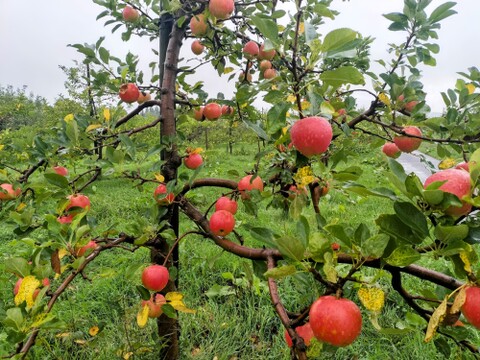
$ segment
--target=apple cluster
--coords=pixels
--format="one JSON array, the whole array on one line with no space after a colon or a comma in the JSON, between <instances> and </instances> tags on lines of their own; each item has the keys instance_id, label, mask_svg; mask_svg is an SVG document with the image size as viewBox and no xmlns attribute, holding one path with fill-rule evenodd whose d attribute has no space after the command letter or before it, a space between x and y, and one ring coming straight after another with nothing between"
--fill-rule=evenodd
<instances>
[{"instance_id":1,"label":"apple cluster","mask_svg":"<svg viewBox=\"0 0 480 360\"><path fill-rule=\"evenodd\" d=\"M74 217L85 210L89 210L91 205L89 199L86 195L80 194L74 194L67 197L68 201L65 207L63 215L59 216L57 219L60 223L65 224L69 224L73 221Z\"/></svg>"},{"instance_id":2,"label":"apple cluster","mask_svg":"<svg viewBox=\"0 0 480 360\"><path fill-rule=\"evenodd\" d=\"M198 121L202 121L206 120L215 121L222 117L227 117L231 116L235 113L235 109L231 106L227 105L221 105L215 102L211 102L203 106L202 106L193 110L193 115L194 119Z\"/></svg>"},{"instance_id":3,"label":"apple cluster","mask_svg":"<svg viewBox=\"0 0 480 360\"><path fill-rule=\"evenodd\" d=\"M147 92L140 91L137 85L133 83L127 83L122 85L121 86L119 92L119 96L122 101L130 104L136 102L140 105L147 101L151 100L151 93Z\"/></svg>"},{"instance_id":4,"label":"apple cluster","mask_svg":"<svg viewBox=\"0 0 480 360\"><path fill-rule=\"evenodd\" d=\"M382 152L387 156L393 158L398 158L402 152L409 153L413 152L419 148L422 142L422 132L418 127L414 126L407 126L402 129L406 135L399 135L395 136L392 143L385 143L382 148Z\"/></svg>"},{"instance_id":5,"label":"apple cluster","mask_svg":"<svg viewBox=\"0 0 480 360\"><path fill-rule=\"evenodd\" d=\"M149 300L142 300L141 307L148 306L148 317L153 318L157 318L163 313L162 306L167 303L164 295L157 293L165 288L169 280L169 272L167 268L162 265L158 265L154 264L149 266L144 269L141 276L141 280L144 287L149 290L155 292L151 296Z\"/></svg>"}]
</instances>

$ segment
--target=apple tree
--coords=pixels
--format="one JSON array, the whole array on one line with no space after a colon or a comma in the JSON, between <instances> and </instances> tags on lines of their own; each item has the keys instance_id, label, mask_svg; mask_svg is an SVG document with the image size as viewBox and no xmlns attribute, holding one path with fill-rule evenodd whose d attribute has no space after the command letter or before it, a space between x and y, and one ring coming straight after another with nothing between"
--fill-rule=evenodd
<instances>
[{"instance_id":1,"label":"apple tree","mask_svg":"<svg viewBox=\"0 0 480 360\"><path fill-rule=\"evenodd\" d=\"M332 0L258 1L211 0L177 2L144 0L119 1L93 0L105 9L97 16L126 42L141 36L160 46L149 63L153 76L147 81L141 66L142 59L129 52L123 60L103 46L103 37L93 45L72 44L85 58L92 84L98 94L118 94L119 108L96 113L66 115L50 138L38 136L26 151L24 167L7 166L0 172L2 218L15 224L15 236L27 239L32 251L9 259L5 268L18 277L14 301L4 315L2 332L11 346L11 358L24 358L35 343L38 333L56 325L54 306L70 283L105 250L121 247L134 251L137 247L150 247L153 265L146 264L138 290L144 302L137 321L142 327L150 316L158 319L158 330L163 342L161 358L179 358L177 311L190 312L174 279L179 262L178 244L191 233L203 236L223 250L251 261L257 275L266 281L273 306L286 333L292 359L307 359L312 342L322 347L351 345L362 331L362 308L376 328L387 294L378 282L384 278L418 317L417 327L425 329L425 342L434 341L440 352L445 350L447 337L475 356L479 353L473 332L480 326L480 285L477 278L479 230L477 211L480 162L478 123L480 72L474 67L460 73L461 78L442 95L446 110L441 116L430 118L420 68L435 65L437 31L442 20L455 14L453 1L433 7L430 0L405 0L400 11L384 15L391 23L388 30L404 33L404 41L389 48L390 55L379 61L384 70L374 74L370 68L369 48L373 40L345 27L326 32L321 27L339 14L331 8ZM151 221L140 220L136 231L102 229L88 212L95 206L84 193L100 176L122 162L135 161L137 149L144 148L141 135L151 131L161 135L147 150L147 156L158 157L156 174L140 172L125 174L137 184L156 183L152 201L156 209ZM184 149L182 126L199 122L223 123L232 121L243 125L260 143L253 167L231 170L236 179L202 178L202 157L198 148ZM392 203L392 213L379 213L374 223L355 225L323 216L319 204L328 192L337 190L386 199ZM355 158L350 145L367 138L374 152L382 149L388 157L391 188L372 188L361 184L362 164L345 167L346 160ZM316 282L316 297L299 312L286 309L278 282L301 272ZM414 174L408 174L394 157L417 150L422 142L441 160L441 169L424 183ZM237 226L234 215L241 210L254 214L262 207L285 210L290 228L251 222ZM200 71L205 66L218 73L222 88L233 88L233 97L208 93L202 88L210 79ZM414 293L403 284L407 275L438 287L442 291ZM207 187L216 189L219 198L204 204L193 203L188 195ZM65 159L77 164L73 175L53 166ZM158 115L138 124L133 121L146 108ZM194 61L181 58L182 45L191 44ZM358 102L359 92L371 96L370 106L362 109ZM3 154L19 151L12 141L5 141ZM184 233L179 232L179 212L189 220ZM193 170L187 178L177 176L181 165ZM435 269L425 266L425 259L439 261ZM258 103L267 108L265 116L259 116ZM40 205L47 201L55 203L46 210ZM346 297L356 292L355 301ZM465 163L454 168L459 159ZM97 157L99 148L105 157Z\"/></svg>"}]
</instances>

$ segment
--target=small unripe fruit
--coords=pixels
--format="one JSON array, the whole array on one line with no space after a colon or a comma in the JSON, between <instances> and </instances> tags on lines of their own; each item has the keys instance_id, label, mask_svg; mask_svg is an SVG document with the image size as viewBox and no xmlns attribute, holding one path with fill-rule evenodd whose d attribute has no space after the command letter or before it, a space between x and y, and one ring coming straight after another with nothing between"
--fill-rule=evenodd
<instances>
[{"instance_id":1,"label":"small unripe fruit","mask_svg":"<svg viewBox=\"0 0 480 360\"><path fill-rule=\"evenodd\" d=\"M272 63L268 60L262 60L260 63L259 67L262 72L263 72L268 69L271 69L272 67Z\"/></svg>"},{"instance_id":2,"label":"small unripe fruit","mask_svg":"<svg viewBox=\"0 0 480 360\"><path fill-rule=\"evenodd\" d=\"M248 191L252 190L256 190L263 191L264 186L263 183L262 179L258 176L257 176L252 180L253 175L247 175L240 180L238 184L238 189L240 192L241 198L245 200L250 198Z\"/></svg>"},{"instance_id":3,"label":"small unripe fruit","mask_svg":"<svg viewBox=\"0 0 480 360\"><path fill-rule=\"evenodd\" d=\"M158 292L164 289L167 284L169 280L169 274L168 270L165 266L159 265L150 265L143 270L141 278L143 286L149 290L153 291Z\"/></svg>"},{"instance_id":4,"label":"small unripe fruit","mask_svg":"<svg viewBox=\"0 0 480 360\"><path fill-rule=\"evenodd\" d=\"M466 297L465 302L462 306L461 311L470 324L480 330L480 288L475 286L467 286L466 289Z\"/></svg>"},{"instance_id":5,"label":"small unripe fruit","mask_svg":"<svg viewBox=\"0 0 480 360\"><path fill-rule=\"evenodd\" d=\"M346 346L352 343L361 333L362 321L362 315L357 305L349 299L340 298L338 299L334 296L322 296L313 303L310 309L309 316L309 321L313 332L316 338L321 341L336 346Z\"/></svg>"},{"instance_id":6,"label":"small unripe fruit","mask_svg":"<svg viewBox=\"0 0 480 360\"><path fill-rule=\"evenodd\" d=\"M401 152L400 150L395 143L385 143L382 148L382 152L387 156L396 159L394 158L398 158L401 154Z\"/></svg>"},{"instance_id":7,"label":"small unripe fruit","mask_svg":"<svg viewBox=\"0 0 480 360\"><path fill-rule=\"evenodd\" d=\"M234 0L210 0L209 3L209 10L211 14L215 17L219 19L226 19L230 17L233 12L235 8Z\"/></svg>"},{"instance_id":8,"label":"small unripe fruit","mask_svg":"<svg viewBox=\"0 0 480 360\"><path fill-rule=\"evenodd\" d=\"M260 46L258 58L261 60L271 60L275 57L276 53L275 49L273 49L266 51L264 50L265 46L265 44L263 44Z\"/></svg>"},{"instance_id":9,"label":"small unripe fruit","mask_svg":"<svg viewBox=\"0 0 480 360\"><path fill-rule=\"evenodd\" d=\"M57 174L63 176L67 176L68 174L68 170L64 167L60 166L57 166L53 167L53 169Z\"/></svg>"},{"instance_id":10,"label":"small unripe fruit","mask_svg":"<svg viewBox=\"0 0 480 360\"><path fill-rule=\"evenodd\" d=\"M13 185L6 183L0 185L0 201L5 201L14 199L20 195L21 193L21 189L19 188L15 189L14 190Z\"/></svg>"},{"instance_id":11,"label":"small unripe fruit","mask_svg":"<svg viewBox=\"0 0 480 360\"><path fill-rule=\"evenodd\" d=\"M413 137L403 136L394 136L394 142L401 151L409 153L419 148L422 141L422 139ZM414 126L407 126L402 130L407 134L417 136L422 136L422 132L418 127Z\"/></svg>"},{"instance_id":12,"label":"small unripe fruit","mask_svg":"<svg viewBox=\"0 0 480 360\"><path fill-rule=\"evenodd\" d=\"M138 88L135 84L131 83L126 83L128 84L124 84L120 87L119 94L121 100L127 103L131 103L136 102L140 94L140 92Z\"/></svg>"},{"instance_id":13,"label":"small unripe fruit","mask_svg":"<svg viewBox=\"0 0 480 360\"><path fill-rule=\"evenodd\" d=\"M166 205L170 204L174 201L175 195L172 193L167 193L167 188L165 184L159 184L156 188L154 192L154 198L159 205ZM162 195L167 194L166 196Z\"/></svg>"},{"instance_id":14,"label":"small unripe fruit","mask_svg":"<svg viewBox=\"0 0 480 360\"><path fill-rule=\"evenodd\" d=\"M230 233L233 229L235 225L235 220L233 215L231 212L224 210L220 210L213 213L210 219L209 224L210 229L215 235L224 237Z\"/></svg>"},{"instance_id":15,"label":"small unripe fruit","mask_svg":"<svg viewBox=\"0 0 480 360\"><path fill-rule=\"evenodd\" d=\"M222 107L218 104L213 102L206 105L205 106L203 112L203 114L207 120L216 120L221 117L222 113Z\"/></svg>"},{"instance_id":16,"label":"small unripe fruit","mask_svg":"<svg viewBox=\"0 0 480 360\"><path fill-rule=\"evenodd\" d=\"M460 200L465 196L470 195L471 191L471 181L469 172L458 169L446 169L433 174L427 178L424 184L424 188L427 188L431 183L439 181L446 181L437 189L456 195ZM471 210L472 206L470 204L463 202L463 206L459 207L451 206L445 210L445 213L454 216L460 216L468 214Z\"/></svg>"},{"instance_id":17,"label":"small unripe fruit","mask_svg":"<svg viewBox=\"0 0 480 360\"><path fill-rule=\"evenodd\" d=\"M312 338L314 337L314 335L309 322L301 326L298 326L295 330L299 336L303 339L306 346L309 346ZM291 338L286 329L284 335L288 347L292 347L293 343Z\"/></svg>"},{"instance_id":18,"label":"small unripe fruit","mask_svg":"<svg viewBox=\"0 0 480 360\"><path fill-rule=\"evenodd\" d=\"M191 48L192 52L196 55L198 55L202 54L205 48L205 46L198 40L196 40L192 42Z\"/></svg>"},{"instance_id":19,"label":"small unripe fruit","mask_svg":"<svg viewBox=\"0 0 480 360\"><path fill-rule=\"evenodd\" d=\"M291 138L293 145L299 152L308 157L321 154L327 150L331 142L333 135L332 127L326 119L319 117L309 117L296 121L290 129Z\"/></svg>"},{"instance_id":20,"label":"small unripe fruit","mask_svg":"<svg viewBox=\"0 0 480 360\"><path fill-rule=\"evenodd\" d=\"M264 79L268 79L267 80L275 78L277 75L277 73L275 69L268 69L264 71L263 75Z\"/></svg>"},{"instance_id":21,"label":"small unripe fruit","mask_svg":"<svg viewBox=\"0 0 480 360\"><path fill-rule=\"evenodd\" d=\"M203 164L203 159L201 155L199 154L193 153L195 154L191 154L184 158L184 163L187 168L192 170L196 169Z\"/></svg>"},{"instance_id":22,"label":"small unripe fruit","mask_svg":"<svg viewBox=\"0 0 480 360\"><path fill-rule=\"evenodd\" d=\"M132 7L128 5L123 9L123 10L122 14L123 18L126 22L133 22L137 21L140 15L138 11Z\"/></svg>"},{"instance_id":23,"label":"small unripe fruit","mask_svg":"<svg viewBox=\"0 0 480 360\"><path fill-rule=\"evenodd\" d=\"M252 59L258 56L259 52L259 48L258 44L254 41L251 40L246 43L243 49L243 52L244 54L247 59Z\"/></svg>"},{"instance_id":24,"label":"small unripe fruit","mask_svg":"<svg viewBox=\"0 0 480 360\"><path fill-rule=\"evenodd\" d=\"M208 29L208 24L204 14L199 14L192 17L189 24L192 34L197 37L200 37L205 35Z\"/></svg>"},{"instance_id":25,"label":"small unripe fruit","mask_svg":"<svg viewBox=\"0 0 480 360\"><path fill-rule=\"evenodd\" d=\"M215 211L224 210L229 212L235 215L237 211L238 207L237 201L229 199L228 197L222 196L216 201L215 206Z\"/></svg>"},{"instance_id":26,"label":"small unripe fruit","mask_svg":"<svg viewBox=\"0 0 480 360\"><path fill-rule=\"evenodd\" d=\"M331 249L334 251L339 251L341 247L340 244L339 244L335 242L333 244L332 242Z\"/></svg>"}]
</instances>

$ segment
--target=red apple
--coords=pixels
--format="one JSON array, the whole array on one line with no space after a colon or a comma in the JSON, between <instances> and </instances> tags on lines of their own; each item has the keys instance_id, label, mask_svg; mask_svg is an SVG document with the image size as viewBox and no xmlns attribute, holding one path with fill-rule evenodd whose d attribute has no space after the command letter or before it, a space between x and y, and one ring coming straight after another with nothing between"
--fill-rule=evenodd
<instances>
[{"instance_id":1,"label":"red apple","mask_svg":"<svg viewBox=\"0 0 480 360\"><path fill-rule=\"evenodd\" d=\"M159 205L166 205L170 204L174 201L175 195L172 193L167 193L167 188L165 184L159 184L156 188L154 192L154 197L156 201ZM160 196L164 194L167 194L166 196Z\"/></svg>"},{"instance_id":2,"label":"red apple","mask_svg":"<svg viewBox=\"0 0 480 360\"><path fill-rule=\"evenodd\" d=\"M329 295L327 296L322 296L313 303L310 309L309 316L309 321L313 332L316 338L321 341L336 346L346 346L350 344L360 335L362 324L362 316L360 310L356 304L349 299L339 298L338 299L334 296Z\"/></svg>"},{"instance_id":3,"label":"red apple","mask_svg":"<svg viewBox=\"0 0 480 360\"><path fill-rule=\"evenodd\" d=\"M138 19L140 15L138 11L132 7L128 5L123 9L122 15L124 20L128 22L134 22Z\"/></svg>"},{"instance_id":4,"label":"red apple","mask_svg":"<svg viewBox=\"0 0 480 360\"><path fill-rule=\"evenodd\" d=\"M271 60L275 57L276 53L275 49L268 50L266 51L264 50L265 46L265 44L263 44L260 46L258 58L261 60Z\"/></svg>"},{"instance_id":5,"label":"red apple","mask_svg":"<svg viewBox=\"0 0 480 360\"><path fill-rule=\"evenodd\" d=\"M208 104L204 107L203 114L207 120L216 120L221 117L222 113L222 107L218 104L213 102Z\"/></svg>"},{"instance_id":6,"label":"red apple","mask_svg":"<svg viewBox=\"0 0 480 360\"><path fill-rule=\"evenodd\" d=\"M230 17L233 12L235 8L234 0L210 0L209 3L209 10L211 14L215 17L219 19L226 19Z\"/></svg>"},{"instance_id":7,"label":"red apple","mask_svg":"<svg viewBox=\"0 0 480 360\"><path fill-rule=\"evenodd\" d=\"M192 52L196 55L198 55L202 54L205 48L205 46L198 40L196 40L192 42L191 47Z\"/></svg>"},{"instance_id":8,"label":"red apple","mask_svg":"<svg viewBox=\"0 0 480 360\"><path fill-rule=\"evenodd\" d=\"M257 176L252 180L253 175L247 175L240 180L237 186L239 191L240 191L241 198L245 200L250 198L248 191L252 190L256 190L263 191L264 186L263 183L262 179L258 176Z\"/></svg>"},{"instance_id":9,"label":"red apple","mask_svg":"<svg viewBox=\"0 0 480 360\"><path fill-rule=\"evenodd\" d=\"M20 188L14 189L12 184L6 183L5 183L0 185L0 201L5 201L14 199L20 195L21 194L21 190Z\"/></svg>"},{"instance_id":10,"label":"red apple","mask_svg":"<svg viewBox=\"0 0 480 360\"><path fill-rule=\"evenodd\" d=\"M339 251L341 246L337 243L335 242L331 244L331 249L334 251Z\"/></svg>"},{"instance_id":11,"label":"red apple","mask_svg":"<svg viewBox=\"0 0 480 360\"><path fill-rule=\"evenodd\" d=\"M215 211L224 210L229 212L235 215L237 211L238 205L236 201L229 198L225 196L221 196L216 202L215 205Z\"/></svg>"},{"instance_id":12,"label":"red apple","mask_svg":"<svg viewBox=\"0 0 480 360\"><path fill-rule=\"evenodd\" d=\"M145 268L142 273L141 279L144 287L152 291L158 292L164 289L167 284L169 280L169 274L168 269L164 266L154 264L156 265L151 265Z\"/></svg>"},{"instance_id":13,"label":"red apple","mask_svg":"<svg viewBox=\"0 0 480 360\"><path fill-rule=\"evenodd\" d=\"M130 83L126 83L128 84L124 84L120 87L119 94L121 100L127 103L131 103L136 102L140 94L140 92L136 84Z\"/></svg>"},{"instance_id":14,"label":"red apple","mask_svg":"<svg viewBox=\"0 0 480 360\"><path fill-rule=\"evenodd\" d=\"M461 309L462 313L471 325L472 325L478 329L480 329L480 288L476 286L467 286L466 289L466 298L464 303Z\"/></svg>"},{"instance_id":15,"label":"red apple","mask_svg":"<svg viewBox=\"0 0 480 360\"><path fill-rule=\"evenodd\" d=\"M54 168L53 166L53 170L59 175L64 176L68 176L68 169L64 168L66 167L59 166L55 166Z\"/></svg>"},{"instance_id":16,"label":"red apple","mask_svg":"<svg viewBox=\"0 0 480 360\"><path fill-rule=\"evenodd\" d=\"M148 92L140 92L137 101L138 104L142 104L146 102L147 101L151 100L151 94Z\"/></svg>"},{"instance_id":17,"label":"red apple","mask_svg":"<svg viewBox=\"0 0 480 360\"><path fill-rule=\"evenodd\" d=\"M63 224L68 224L72 222L73 220L73 215L64 215L57 218L57 221Z\"/></svg>"},{"instance_id":18,"label":"red apple","mask_svg":"<svg viewBox=\"0 0 480 360\"><path fill-rule=\"evenodd\" d=\"M342 116L348 115L347 114L347 113L346 109L342 108L341 108L337 110L337 113L339 117Z\"/></svg>"},{"instance_id":19,"label":"red apple","mask_svg":"<svg viewBox=\"0 0 480 360\"><path fill-rule=\"evenodd\" d=\"M259 68L261 71L265 71L265 70L273 68L272 67L272 63L268 60L262 60L260 63Z\"/></svg>"},{"instance_id":20,"label":"red apple","mask_svg":"<svg viewBox=\"0 0 480 360\"><path fill-rule=\"evenodd\" d=\"M397 145L394 143L385 143L382 148L382 152L387 156L395 159L399 157L401 154L401 152Z\"/></svg>"},{"instance_id":21,"label":"red apple","mask_svg":"<svg viewBox=\"0 0 480 360\"><path fill-rule=\"evenodd\" d=\"M288 198L292 200L296 198L298 195L302 195L307 196L308 193L306 188L305 187L301 188L297 188L297 186L293 185L292 184L289 188L288 192L289 192Z\"/></svg>"},{"instance_id":22,"label":"red apple","mask_svg":"<svg viewBox=\"0 0 480 360\"><path fill-rule=\"evenodd\" d=\"M469 171L469 163L467 162L462 162L458 164L455 167L455 169L466 170L468 173Z\"/></svg>"},{"instance_id":23,"label":"red apple","mask_svg":"<svg viewBox=\"0 0 480 360\"><path fill-rule=\"evenodd\" d=\"M193 108L194 113L193 117L194 115L195 120L199 121L203 121L204 120L204 116L203 111L204 113L204 108L202 105L201 107L194 109Z\"/></svg>"},{"instance_id":24,"label":"red apple","mask_svg":"<svg viewBox=\"0 0 480 360\"><path fill-rule=\"evenodd\" d=\"M76 254L79 257L81 257L85 255L86 253L87 255L89 254L95 249L96 249L98 245L97 244L95 241L91 240L85 245L77 249Z\"/></svg>"},{"instance_id":25,"label":"red apple","mask_svg":"<svg viewBox=\"0 0 480 360\"><path fill-rule=\"evenodd\" d=\"M315 155L321 154L327 150L331 142L333 135L332 127L331 126L327 119L320 117L309 117L296 121L290 129L291 140L296 149L305 156L309 157Z\"/></svg>"},{"instance_id":26,"label":"red apple","mask_svg":"<svg viewBox=\"0 0 480 360\"><path fill-rule=\"evenodd\" d=\"M259 52L259 47L257 43L255 41L251 40L247 42L243 48L243 52L245 57L248 59L252 59L258 56Z\"/></svg>"},{"instance_id":27,"label":"red apple","mask_svg":"<svg viewBox=\"0 0 480 360\"><path fill-rule=\"evenodd\" d=\"M161 294L154 294L147 302L146 300L142 300L141 305L143 308L146 304L149 308L148 317L151 318L157 318L163 313L162 306L163 305L167 303L165 297Z\"/></svg>"},{"instance_id":28,"label":"red apple","mask_svg":"<svg viewBox=\"0 0 480 360\"><path fill-rule=\"evenodd\" d=\"M432 183L438 181L446 181L438 189L455 195L460 199L467 195L470 195L471 191L471 183L470 174L464 170L454 169L446 169L433 174L427 178L424 184L424 188L426 188ZM454 216L460 216L468 214L471 210L471 205L467 203L463 202L463 206L459 207L451 206L445 210L445 213Z\"/></svg>"},{"instance_id":29,"label":"red apple","mask_svg":"<svg viewBox=\"0 0 480 360\"><path fill-rule=\"evenodd\" d=\"M264 79L272 79L276 77L277 75L277 73L275 69L268 69L264 71L263 75Z\"/></svg>"},{"instance_id":30,"label":"red apple","mask_svg":"<svg viewBox=\"0 0 480 360\"><path fill-rule=\"evenodd\" d=\"M67 211L73 208L79 208L88 210L89 209L91 204L89 198L86 196L82 194L74 194L69 196L66 198L70 200L69 201L65 209L65 211ZM70 212L70 214L74 215L77 213L75 212Z\"/></svg>"},{"instance_id":31,"label":"red apple","mask_svg":"<svg viewBox=\"0 0 480 360\"><path fill-rule=\"evenodd\" d=\"M405 110L411 113L415 107L419 102L417 101L410 101L406 103L404 107Z\"/></svg>"},{"instance_id":32,"label":"red apple","mask_svg":"<svg viewBox=\"0 0 480 360\"><path fill-rule=\"evenodd\" d=\"M394 137L394 142L401 151L409 153L413 151L418 149L423 139L413 137L403 136L399 135ZM407 126L402 130L407 134L417 136L422 136L422 132L418 127L414 126Z\"/></svg>"},{"instance_id":33,"label":"red apple","mask_svg":"<svg viewBox=\"0 0 480 360\"><path fill-rule=\"evenodd\" d=\"M233 229L235 225L235 221L234 217L232 213L226 210L220 210L214 212L210 218L209 225L210 229L215 235L224 237L230 233Z\"/></svg>"},{"instance_id":34,"label":"red apple","mask_svg":"<svg viewBox=\"0 0 480 360\"><path fill-rule=\"evenodd\" d=\"M192 34L197 37L200 37L206 34L208 28L208 24L204 14L199 14L192 17L189 24Z\"/></svg>"},{"instance_id":35,"label":"red apple","mask_svg":"<svg viewBox=\"0 0 480 360\"><path fill-rule=\"evenodd\" d=\"M305 345L309 347L311 340L314 336L311 326L309 322L308 322L301 326L298 326L295 330L300 337L303 338ZM288 347L292 347L293 343L291 338L286 329L284 335Z\"/></svg>"},{"instance_id":36,"label":"red apple","mask_svg":"<svg viewBox=\"0 0 480 360\"><path fill-rule=\"evenodd\" d=\"M184 158L184 160L183 160L186 167L193 170L198 168L198 167L202 165L203 161L203 159L201 155L196 153L193 153Z\"/></svg>"},{"instance_id":37,"label":"red apple","mask_svg":"<svg viewBox=\"0 0 480 360\"><path fill-rule=\"evenodd\" d=\"M235 110L232 106L227 105L223 105L222 108L222 115L225 116L230 116L234 114Z\"/></svg>"}]
</instances>

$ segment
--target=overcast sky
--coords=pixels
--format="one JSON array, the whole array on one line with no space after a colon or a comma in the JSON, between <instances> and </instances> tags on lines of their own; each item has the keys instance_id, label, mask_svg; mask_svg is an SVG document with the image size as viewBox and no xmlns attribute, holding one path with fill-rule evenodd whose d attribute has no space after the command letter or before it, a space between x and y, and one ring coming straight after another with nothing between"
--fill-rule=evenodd
<instances>
[{"instance_id":1,"label":"overcast sky","mask_svg":"<svg viewBox=\"0 0 480 360\"><path fill-rule=\"evenodd\" d=\"M103 28L104 18L97 22L95 18L103 9L88 0L0 0L0 86L12 85L17 88L26 85L28 90L51 101L64 91L63 84L66 78L57 65L73 66L73 59L82 59L76 50L66 45L76 43L93 43L101 36L106 36L105 46L116 55L122 56L129 50L140 55L145 65L153 59L148 42L135 40L124 43L119 38L120 31L112 35L109 28ZM458 71L464 71L471 66L480 66L480 49L477 36L480 32L480 0L459 0L456 8L457 14L443 21L439 32L441 52L437 56L437 68L423 67L425 89L428 94L427 100L434 111L442 111L443 105L439 93L454 85ZM336 0L333 7L342 13L334 23L330 22L322 29L322 33L337 27L349 27L366 36L372 36L376 38L371 51L372 59L387 58L387 43L403 41L403 33L394 33L387 30L389 23L381 14L402 10L404 0L355 0L345 1ZM219 82L217 81L205 88L214 96L219 89ZM205 77L205 81L212 80L208 68L197 75ZM434 0L430 6L430 11L445 1ZM226 95L232 94L226 89L233 88L233 83L228 84L224 78ZM190 53L189 47L185 46L184 56Z\"/></svg>"}]
</instances>

